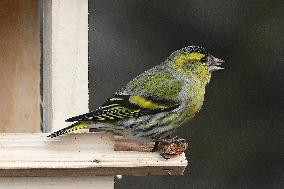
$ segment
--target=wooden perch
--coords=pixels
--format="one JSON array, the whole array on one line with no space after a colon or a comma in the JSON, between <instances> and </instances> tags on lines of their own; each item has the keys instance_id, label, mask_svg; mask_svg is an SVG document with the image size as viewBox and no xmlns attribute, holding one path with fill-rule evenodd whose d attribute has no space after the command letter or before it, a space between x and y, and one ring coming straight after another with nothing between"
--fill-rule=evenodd
<instances>
[{"instance_id":1,"label":"wooden perch","mask_svg":"<svg viewBox=\"0 0 284 189\"><path fill-rule=\"evenodd\" d=\"M140 143L135 143L134 141L130 141L123 137L119 136L114 136L114 150L117 151L131 151L146 152L150 152L153 148L154 146L154 142Z\"/></svg>"},{"instance_id":2,"label":"wooden perch","mask_svg":"<svg viewBox=\"0 0 284 189\"><path fill-rule=\"evenodd\" d=\"M159 153L154 152L145 152L145 149L151 149L151 144L145 144L141 146L143 152L133 151L114 151L114 146L120 146L119 150L128 150L130 145L126 145L128 141L121 141L121 139L114 141L112 134L108 133L75 133L51 139L46 137L46 134L39 133L33 134L22 133L8 134L3 134L0 134L0 176L4 177L11 176L72 176L97 175L101 176L126 175L182 175L184 170L187 165L187 161L184 154L172 158L167 160L162 158ZM135 148L139 148L140 145L136 145Z\"/></svg>"}]
</instances>

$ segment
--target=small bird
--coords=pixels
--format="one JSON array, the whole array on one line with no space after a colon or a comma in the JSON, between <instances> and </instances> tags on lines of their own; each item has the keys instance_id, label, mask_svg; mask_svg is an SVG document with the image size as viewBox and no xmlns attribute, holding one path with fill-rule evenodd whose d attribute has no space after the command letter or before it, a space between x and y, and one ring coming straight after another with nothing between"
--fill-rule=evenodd
<instances>
[{"instance_id":1,"label":"small bird","mask_svg":"<svg viewBox=\"0 0 284 189\"><path fill-rule=\"evenodd\" d=\"M210 82L211 72L224 69L220 66L224 61L215 57L206 51L203 47L197 46L188 46L174 52L162 63L146 71L132 80L123 88L114 94L114 96L108 99L102 106L95 110L85 114L69 118L65 122L73 122L73 124L49 135L51 138L80 129L93 129L96 131L110 131L117 135L121 135L128 138L154 140L168 136L185 122L191 120L201 108L203 104L206 85Z\"/></svg>"}]
</instances>

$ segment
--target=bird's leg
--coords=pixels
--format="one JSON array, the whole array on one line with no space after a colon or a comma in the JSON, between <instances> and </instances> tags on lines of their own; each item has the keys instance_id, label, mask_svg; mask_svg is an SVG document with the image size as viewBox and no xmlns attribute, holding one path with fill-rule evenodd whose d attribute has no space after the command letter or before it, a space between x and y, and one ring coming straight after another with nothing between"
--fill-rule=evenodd
<instances>
[{"instance_id":1,"label":"bird's leg","mask_svg":"<svg viewBox=\"0 0 284 189\"><path fill-rule=\"evenodd\" d=\"M155 138L153 142L154 142L154 145L152 150L151 151L151 152L155 152L160 151L159 146L160 142L161 142L168 139L173 138L169 135L165 136L167 137L161 138Z\"/></svg>"},{"instance_id":2,"label":"bird's leg","mask_svg":"<svg viewBox=\"0 0 284 189\"><path fill-rule=\"evenodd\" d=\"M155 152L159 151L159 142L161 141L154 141L154 145L151 151L151 152Z\"/></svg>"},{"instance_id":3,"label":"bird's leg","mask_svg":"<svg viewBox=\"0 0 284 189\"><path fill-rule=\"evenodd\" d=\"M169 135L166 136L162 138L162 137L155 138L153 141L154 143L153 150L152 148L151 152L155 152L159 151L159 143L165 140L173 138Z\"/></svg>"},{"instance_id":4,"label":"bird's leg","mask_svg":"<svg viewBox=\"0 0 284 189\"><path fill-rule=\"evenodd\" d=\"M161 155L164 159L169 159L171 156L178 155L182 154L186 149L188 145L185 139L180 139L177 137L176 137L167 136L163 138L159 138L154 141L155 143L154 148L153 146L152 152L154 152L159 151Z\"/></svg>"}]
</instances>

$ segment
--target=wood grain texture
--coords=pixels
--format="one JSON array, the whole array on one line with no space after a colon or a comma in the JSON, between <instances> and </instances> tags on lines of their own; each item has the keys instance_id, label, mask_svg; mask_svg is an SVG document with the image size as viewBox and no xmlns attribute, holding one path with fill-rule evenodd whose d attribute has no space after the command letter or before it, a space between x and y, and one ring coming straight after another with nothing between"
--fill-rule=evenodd
<instances>
[{"instance_id":1,"label":"wood grain texture","mask_svg":"<svg viewBox=\"0 0 284 189\"><path fill-rule=\"evenodd\" d=\"M16 134L0 134L0 141L1 150L0 157L0 176L76 176L92 175L95 176L131 175L182 175L187 163L184 154L172 158L168 160L162 158L159 153L128 151L114 151L114 143L112 134L108 133L75 133L51 139L46 137L46 134L25 134L20 133Z\"/></svg>"},{"instance_id":2,"label":"wood grain texture","mask_svg":"<svg viewBox=\"0 0 284 189\"><path fill-rule=\"evenodd\" d=\"M40 132L40 50L39 27L39 1L37 0L28 1L22 0L0 0L0 28L0 85L0 132Z\"/></svg>"},{"instance_id":3,"label":"wood grain texture","mask_svg":"<svg viewBox=\"0 0 284 189\"><path fill-rule=\"evenodd\" d=\"M54 0L50 1L44 1L43 42L44 40L43 49L43 126L45 132L54 131L69 125L64 120L72 116L88 112L88 29L88 0Z\"/></svg>"},{"instance_id":4,"label":"wood grain texture","mask_svg":"<svg viewBox=\"0 0 284 189\"><path fill-rule=\"evenodd\" d=\"M128 139L121 136L115 136L114 139L114 150L117 151L135 151L146 152L150 152L153 148L155 143L153 142L138 143L134 141L129 141Z\"/></svg>"}]
</instances>

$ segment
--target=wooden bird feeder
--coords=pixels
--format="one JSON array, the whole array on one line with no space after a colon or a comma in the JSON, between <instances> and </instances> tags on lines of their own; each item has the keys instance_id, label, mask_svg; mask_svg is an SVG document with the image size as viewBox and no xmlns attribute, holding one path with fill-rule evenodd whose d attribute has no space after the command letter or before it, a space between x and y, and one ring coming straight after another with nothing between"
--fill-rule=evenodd
<instances>
[{"instance_id":1,"label":"wooden bird feeder","mask_svg":"<svg viewBox=\"0 0 284 189\"><path fill-rule=\"evenodd\" d=\"M88 0L1 0L0 22L1 26L0 35L1 39L0 52L0 143L0 178L1 188L58 188L66 188L70 189L79 187L88 188L98 188L109 189L114 188L114 175L181 175L188 164L184 154L168 159L163 159L159 153L149 152L153 144L134 144L108 133L74 133L51 139L46 137L48 132L55 131L68 125L63 121L69 117L88 112Z\"/></svg>"}]
</instances>

